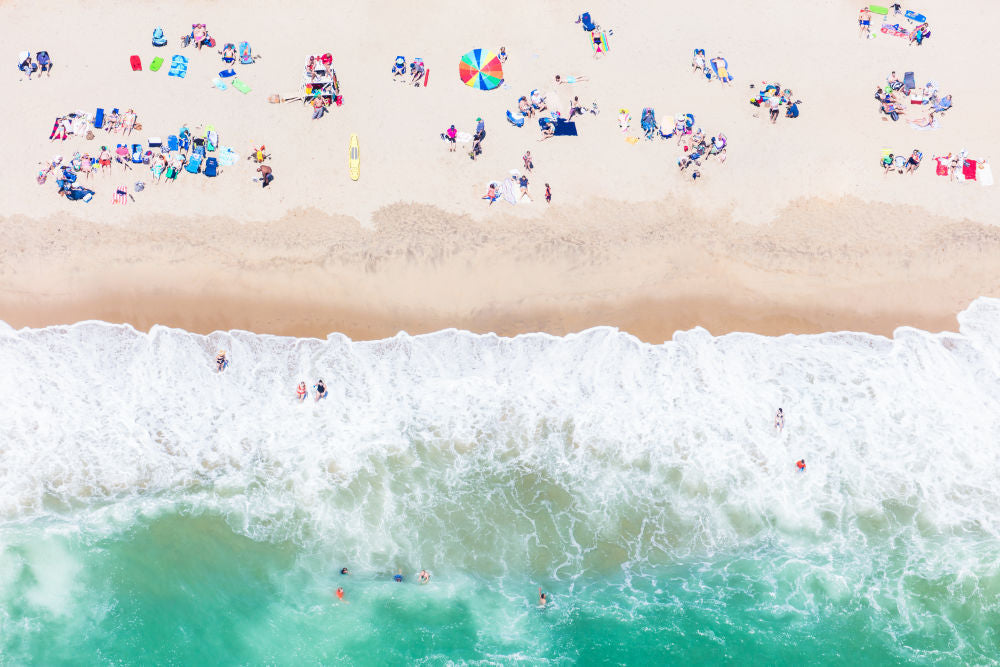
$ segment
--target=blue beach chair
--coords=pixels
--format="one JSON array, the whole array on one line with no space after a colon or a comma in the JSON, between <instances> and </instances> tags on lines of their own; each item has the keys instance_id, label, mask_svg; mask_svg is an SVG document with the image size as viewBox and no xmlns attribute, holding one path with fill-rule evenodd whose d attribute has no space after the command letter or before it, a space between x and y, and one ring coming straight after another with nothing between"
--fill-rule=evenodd
<instances>
[{"instance_id":1,"label":"blue beach chair","mask_svg":"<svg viewBox=\"0 0 1000 667\"><path fill-rule=\"evenodd\" d=\"M506 111L507 120L513 125L518 128L523 127L525 123L525 119L523 115L517 117L509 110Z\"/></svg>"}]
</instances>

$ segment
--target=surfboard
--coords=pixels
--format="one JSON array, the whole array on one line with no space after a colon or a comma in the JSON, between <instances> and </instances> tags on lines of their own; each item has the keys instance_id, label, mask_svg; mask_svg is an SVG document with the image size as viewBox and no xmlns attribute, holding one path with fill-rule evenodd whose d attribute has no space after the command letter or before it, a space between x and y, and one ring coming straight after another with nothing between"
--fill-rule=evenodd
<instances>
[{"instance_id":1,"label":"surfboard","mask_svg":"<svg viewBox=\"0 0 1000 667\"><path fill-rule=\"evenodd\" d=\"M429 71L430 73L429 67L426 71L423 85L426 88L428 84L429 78Z\"/></svg>"},{"instance_id":2,"label":"surfboard","mask_svg":"<svg viewBox=\"0 0 1000 667\"><path fill-rule=\"evenodd\" d=\"M904 14L906 18L917 23L923 23L927 21L926 16L922 14L914 12L913 10L906 10Z\"/></svg>"},{"instance_id":3,"label":"surfboard","mask_svg":"<svg viewBox=\"0 0 1000 667\"><path fill-rule=\"evenodd\" d=\"M601 35L602 39L603 46L605 53L610 51L609 43L608 41L606 32L602 31Z\"/></svg>"},{"instance_id":4,"label":"surfboard","mask_svg":"<svg viewBox=\"0 0 1000 667\"><path fill-rule=\"evenodd\" d=\"M352 133L350 138L349 155L349 170L351 179L357 181L360 176L360 154L359 143L357 135Z\"/></svg>"}]
</instances>

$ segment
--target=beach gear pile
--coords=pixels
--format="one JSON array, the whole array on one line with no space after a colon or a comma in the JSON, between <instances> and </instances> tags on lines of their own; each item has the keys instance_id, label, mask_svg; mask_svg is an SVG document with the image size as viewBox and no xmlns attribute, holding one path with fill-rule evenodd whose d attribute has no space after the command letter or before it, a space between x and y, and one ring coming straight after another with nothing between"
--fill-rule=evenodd
<instances>
[{"instance_id":1,"label":"beach gear pile","mask_svg":"<svg viewBox=\"0 0 1000 667\"><path fill-rule=\"evenodd\" d=\"M303 92L302 100L304 104L310 104L313 108L313 119L321 118L333 104L341 106L343 102L337 75L333 65L333 58L330 52L322 54L315 54L307 57L301 81Z\"/></svg>"},{"instance_id":2,"label":"beach gear pile","mask_svg":"<svg viewBox=\"0 0 1000 667\"><path fill-rule=\"evenodd\" d=\"M993 177L991 167L987 159L971 159L967 150L963 149L954 154L949 153L944 156L937 156L932 159L936 162L936 176L948 176L952 182L966 183L974 181L985 187L993 186Z\"/></svg>"}]
</instances>

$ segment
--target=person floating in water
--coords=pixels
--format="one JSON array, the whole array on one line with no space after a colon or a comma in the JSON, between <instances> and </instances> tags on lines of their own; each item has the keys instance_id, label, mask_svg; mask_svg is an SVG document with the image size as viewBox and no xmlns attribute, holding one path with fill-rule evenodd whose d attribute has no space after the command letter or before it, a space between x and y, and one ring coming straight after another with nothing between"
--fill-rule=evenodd
<instances>
[{"instance_id":1,"label":"person floating in water","mask_svg":"<svg viewBox=\"0 0 1000 667\"><path fill-rule=\"evenodd\" d=\"M327 397L328 393L327 388L323 380L319 379L314 387L316 394L316 401Z\"/></svg>"},{"instance_id":2,"label":"person floating in water","mask_svg":"<svg viewBox=\"0 0 1000 667\"><path fill-rule=\"evenodd\" d=\"M221 372L225 370L229 363L226 352L225 350L219 350L216 359L217 371Z\"/></svg>"},{"instance_id":3,"label":"person floating in water","mask_svg":"<svg viewBox=\"0 0 1000 667\"><path fill-rule=\"evenodd\" d=\"M307 387L305 382L300 382L297 387L296 394L299 401L302 402L306 398L307 392Z\"/></svg>"},{"instance_id":4,"label":"person floating in water","mask_svg":"<svg viewBox=\"0 0 1000 667\"><path fill-rule=\"evenodd\" d=\"M343 575L348 575L349 573L349 571L347 567L342 567L340 571L340 574Z\"/></svg>"},{"instance_id":5,"label":"person floating in water","mask_svg":"<svg viewBox=\"0 0 1000 667\"><path fill-rule=\"evenodd\" d=\"M782 408L778 408L775 418L774 427L780 431L784 430L783 429L785 419Z\"/></svg>"},{"instance_id":6,"label":"person floating in water","mask_svg":"<svg viewBox=\"0 0 1000 667\"><path fill-rule=\"evenodd\" d=\"M420 584L426 584L429 582L430 576L428 572L424 569L418 574L418 580Z\"/></svg>"},{"instance_id":7,"label":"person floating in water","mask_svg":"<svg viewBox=\"0 0 1000 667\"><path fill-rule=\"evenodd\" d=\"M538 603L540 607L545 607L547 603L547 598L546 593L543 592L541 587L539 587L539 598Z\"/></svg>"},{"instance_id":8,"label":"person floating in water","mask_svg":"<svg viewBox=\"0 0 1000 667\"><path fill-rule=\"evenodd\" d=\"M336 590L336 595L337 599L341 602L347 603L348 602L344 600L344 591L343 587L338 587Z\"/></svg>"},{"instance_id":9,"label":"person floating in water","mask_svg":"<svg viewBox=\"0 0 1000 667\"><path fill-rule=\"evenodd\" d=\"M803 458L796 462L796 465L799 472L805 472L806 468L806 464Z\"/></svg>"},{"instance_id":10,"label":"person floating in water","mask_svg":"<svg viewBox=\"0 0 1000 667\"><path fill-rule=\"evenodd\" d=\"M400 568L397 573L393 576L393 580L398 583L402 583L404 579L402 574L402 570Z\"/></svg>"}]
</instances>

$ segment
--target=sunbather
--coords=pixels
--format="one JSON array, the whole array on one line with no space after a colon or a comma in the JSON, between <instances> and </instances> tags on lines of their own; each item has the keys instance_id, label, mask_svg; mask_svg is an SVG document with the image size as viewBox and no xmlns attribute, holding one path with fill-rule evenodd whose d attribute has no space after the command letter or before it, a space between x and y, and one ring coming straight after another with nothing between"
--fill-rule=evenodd
<instances>
[{"instance_id":1,"label":"sunbather","mask_svg":"<svg viewBox=\"0 0 1000 667\"><path fill-rule=\"evenodd\" d=\"M394 78L406 75L406 62L404 56L397 56L397 57L391 70ZM312 67L308 70L313 73L315 68L314 63L314 57L310 56L310 64Z\"/></svg>"},{"instance_id":2,"label":"sunbather","mask_svg":"<svg viewBox=\"0 0 1000 667\"><path fill-rule=\"evenodd\" d=\"M411 65L411 82L417 87L419 87L425 75L426 68L423 62L414 61Z\"/></svg>"},{"instance_id":3,"label":"sunbather","mask_svg":"<svg viewBox=\"0 0 1000 667\"><path fill-rule=\"evenodd\" d=\"M236 61L237 51L235 45L231 43L227 43L218 53L220 53L223 61L228 64L232 64Z\"/></svg>"},{"instance_id":4,"label":"sunbather","mask_svg":"<svg viewBox=\"0 0 1000 667\"><path fill-rule=\"evenodd\" d=\"M704 51L703 49L695 49L692 61L692 73L696 72L700 70L704 72L706 67L706 63Z\"/></svg>"},{"instance_id":5,"label":"sunbather","mask_svg":"<svg viewBox=\"0 0 1000 667\"><path fill-rule=\"evenodd\" d=\"M531 156L530 151L526 151L526 153L522 157L523 162L525 171L529 173L533 170L533 160Z\"/></svg>"},{"instance_id":6,"label":"sunbather","mask_svg":"<svg viewBox=\"0 0 1000 667\"><path fill-rule=\"evenodd\" d=\"M933 108L934 112L941 112L946 111L952 107L952 95L948 94L943 98L933 103Z\"/></svg>"},{"instance_id":7,"label":"sunbather","mask_svg":"<svg viewBox=\"0 0 1000 667\"><path fill-rule=\"evenodd\" d=\"M915 149L909 158L906 162L906 173L914 173L919 166L921 161L921 155L918 150Z\"/></svg>"},{"instance_id":8,"label":"sunbather","mask_svg":"<svg viewBox=\"0 0 1000 667\"><path fill-rule=\"evenodd\" d=\"M82 200L85 202L90 202L94 194L94 191L80 186L73 186L60 189L59 194L66 197L66 199L75 201Z\"/></svg>"},{"instance_id":9,"label":"sunbather","mask_svg":"<svg viewBox=\"0 0 1000 667\"><path fill-rule=\"evenodd\" d=\"M30 80L32 73L37 70L37 65L32 62L30 52L23 52L19 58L19 62L18 69L27 74L27 79Z\"/></svg>"},{"instance_id":10,"label":"sunbather","mask_svg":"<svg viewBox=\"0 0 1000 667\"><path fill-rule=\"evenodd\" d=\"M775 124L779 114L779 109L781 102L781 96L776 92L774 92L768 101L769 109L770 123Z\"/></svg>"},{"instance_id":11,"label":"sunbather","mask_svg":"<svg viewBox=\"0 0 1000 667\"><path fill-rule=\"evenodd\" d=\"M152 158L150 162L150 166L154 182L158 184L163 173L166 169L167 165L167 161L165 157L161 152Z\"/></svg>"},{"instance_id":12,"label":"sunbather","mask_svg":"<svg viewBox=\"0 0 1000 667\"><path fill-rule=\"evenodd\" d=\"M48 78L52 68L52 61L47 51L40 51L36 53L36 61L40 69L39 75L44 72Z\"/></svg>"},{"instance_id":13,"label":"sunbather","mask_svg":"<svg viewBox=\"0 0 1000 667\"><path fill-rule=\"evenodd\" d=\"M881 164L884 170L884 176L887 175L888 171L892 169L894 162L894 156L891 152L882 157Z\"/></svg>"},{"instance_id":14,"label":"sunbather","mask_svg":"<svg viewBox=\"0 0 1000 667\"><path fill-rule=\"evenodd\" d=\"M555 128L554 122L547 122L542 127L542 137L537 141L543 141L553 136L554 136Z\"/></svg>"},{"instance_id":15,"label":"sunbather","mask_svg":"<svg viewBox=\"0 0 1000 667\"><path fill-rule=\"evenodd\" d=\"M130 135L137 121L137 116L133 109L129 109L122 117L122 130L123 134Z\"/></svg>"},{"instance_id":16,"label":"sunbather","mask_svg":"<svg viewBox=\"0 0 1000 667\"><path fill-rule=\"evenodd\" d=\"M530 101L533 108L539 111L543 111L547 109L547 106L545 102L545 98L541 95L537 89L531 92Z\"/></svg>"},{"instance_id":17,"label":"sunbather","mask_svg":"<svg viewBox=\"0 0 1000 667\"><path fill-rule=\"evenodd\" d=\"M913 119L906 121L911 125L917 127L925 128L929 127L933 128L937 128L937 122L934 117L934 113L932 110L927 117L922 117L917 119Z\"/></svg>"},{"instance_id":18,"label":"sunbather","mask_svg":"<svg viewBox=\"0 0 1000 667\"><path fill-rule=\"evenodd\" d=\"M489 201L490 206L497 200L499 196L497 192L497 184L494 182L490 183L487 194L481 198Z\"/></svg>"},{"instance_id":19,"label":"sunbather","mask_svg":"<svg viewBox=\"0 0 1000 667\"><path fill-rule=\"evenodd\" d=\"M523 116L532 117L534 114L534 110L529 102L526 96L522 96L518 101L518 108Z\"/></svg>"},{"instance_id":20,"label":"sunbather","mask_svg":"<svg viewBox=\"0 0 1000 667\"><path fill-rule=\"evenodd\" d=\"M558 84L571 84L579 82L588 80L586 76L568 76L564 78L557 74L555 77L555 82Z\"/></svg>"},{"instance_id":21,"label":"sunbather","mask_svg":"<svg viewBox=\"0 0 1000 667\"><path fill-rule=\"evenodd\" d=\"M866 7L861 9L859 16L859 36L865 36L870 34L870 27L871 11Z\"/></svg>"}]
</instances>

